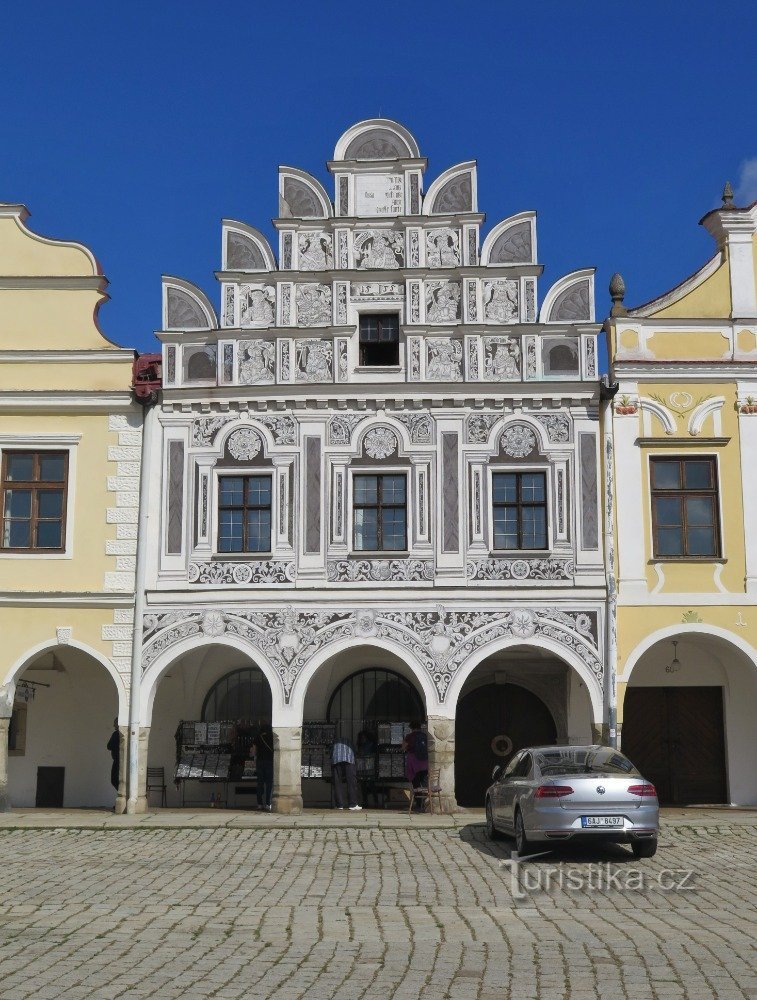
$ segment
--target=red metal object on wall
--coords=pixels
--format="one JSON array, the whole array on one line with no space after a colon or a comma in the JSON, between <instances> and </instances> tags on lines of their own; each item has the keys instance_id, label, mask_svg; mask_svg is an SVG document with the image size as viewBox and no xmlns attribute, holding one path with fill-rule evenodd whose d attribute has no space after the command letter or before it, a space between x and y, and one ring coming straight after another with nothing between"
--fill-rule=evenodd
<instances>
[{"instance_id":1,"label":"red metal object on wall","mask_svg":"<svg viewBox=\"0 0 757 1000\"><path fill-rule=\"evenodd\" d=\"M133 364L132 386L136 400L145 406L155 405L162 385L162 357L160 353L145 353L135 357Z\"/></svg>"}]
</instances>

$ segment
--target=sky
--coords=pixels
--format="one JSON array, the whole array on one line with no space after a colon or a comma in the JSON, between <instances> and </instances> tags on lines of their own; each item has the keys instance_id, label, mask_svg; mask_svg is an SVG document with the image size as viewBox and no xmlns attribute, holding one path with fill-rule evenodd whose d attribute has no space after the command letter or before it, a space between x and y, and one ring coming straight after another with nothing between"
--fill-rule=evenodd
<instances>
[{"instance_id":1,"label":"sky","mask_svg":"<svg viewBox=\"0 0 757 1000\"><path fill-rule=\"evenodd\" d=\"M177 275L199 284L218 305L221 218L240 219L275 237L269 220L277 214L277 166L283 163L310 171L330 187L325 165L340 134L355 121L378 116L399 120L413 133L429 162L425 186L446 167L469 158L478 160L479 209L487 214L485 231L504 217L529 209L537 210L541 297L559 276L582 267L597 266L597 317L608 314L608 278L617 270L626 278L627 305L639 304L673 287L709 259L714 245L697 221L719 202L724 181L731 180L739 205L757 199L757 100L752 75L757 18L756 2L565 0L347 3L342 0L278 3L129 0L126 4L8 0L3 9L0 91L4 95L0 152L0 201L24 203L32 213L28 224L42 235L82 241L94 251L111 283L99 324L111 339L140 351L156 349L153 331L160 326L160 275Z\"/></svg>"}]
</instances>

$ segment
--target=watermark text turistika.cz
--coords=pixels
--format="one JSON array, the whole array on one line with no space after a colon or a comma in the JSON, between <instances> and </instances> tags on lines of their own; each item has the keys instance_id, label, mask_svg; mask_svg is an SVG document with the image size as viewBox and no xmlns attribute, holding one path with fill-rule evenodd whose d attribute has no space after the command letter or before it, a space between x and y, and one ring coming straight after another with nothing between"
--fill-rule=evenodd
<instances>
[{"instance_id":1,"label":"watermark text turistika.cz","mask_svg":"<svg viewBox=\"0 0 757 1000\"><path fill-rule=\"evenodd\" d=\"M522 857L513 852L510 859L500 860L501 868L509 868L511 891L514 899L524 899L535 893L555 891L605 892L609 891L634 892L660 891L665 892L684 892L694 890L693 880L695 873L692 869L663 868L655 872L645 872L637 868L619 868L610 863L580 867L574 867L558 865L540 866L525 864L549 853L545 852Z\"/></svg>"}]
</instances>

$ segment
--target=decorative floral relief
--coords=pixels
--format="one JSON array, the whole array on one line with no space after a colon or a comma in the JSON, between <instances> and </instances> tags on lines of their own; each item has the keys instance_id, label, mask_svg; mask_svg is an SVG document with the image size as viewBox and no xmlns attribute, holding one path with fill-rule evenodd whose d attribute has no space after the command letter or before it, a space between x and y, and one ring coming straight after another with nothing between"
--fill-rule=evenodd
<instances>
[{"instance_id":1,"label":"decorative floral relief","mask_svg":"<svg viewBox=\"0 0 757 1000\"><path fill-rule=\"evenodd\" d=\"M212 444L219 431L226 424L239 418L233 415L220 415L222 416L205 417L197 418L193 421L192 428L192 444L200 446L208 446Z\"/></svg>"},{"instance_id":2,"label":"decorative floral relief","mask_svg":"<svg viewBox=\"0 0 757 1000\"><path fill-rule=\"evenodd\" d=\"M567 414L561 413L553 414L538 414L534 415L536 420L545 428L549 441L555 443L564 443L570 441L570 434L571 424L570 419Z\"/></svg>"},{"instance_id":3,"label":"decorative floral relief","mask_svg":"<svg viewBox=\"0 0 757 1000\"><path fill-rule=\"evenodd\" d=\"M349 266L348 247L348 239L347 232L343 230L338 231L338 241L339 265L342 270L346 270Z\"/></svg>"},{"instance_id":4,"label":"decorative floral relief","mask_svg":"<svg viewBox=\"0 0 757 1000\"><path fill-rule=\"evenodd\" d=\"M347 288L346 284L340 283L337 287L337 291L336 320L338 324L343 325L347 324Z\"/></svg>"},{"instance_id":5,"label":"decorative floral relief","mask_svg":"<svg viewBox=\"0 0 757 1000\"><path fill-rule=\"evenodd\" d=\"M273 560L234 562L194 562L189 564L188 573L189 584L208 585L286 584L295 580L295 566L293 562Z\"/></svg>"},{"instance_id":6,"label":"decorative floral relief","mask_svg":"<svg viewBox=\"0 0 757 1000\"><path fill-rule=\"evenodd\" d=\"M468 418L467 433L467 439L468 443L482 444L487 442L491 428L500 417L496 414L473 414Z\"/></svg>"},{"instance_id":7,"label":"decorative floral relief","mask_svg":"<svg viewBox=\"0 0 757 1000\"><path fill-rule=\"evenodd\" d=\"M384 427L380 427L369 430L364 441L364 451L372 458L378 460L384 459L393 454L397 451L398 444L396 436L389 428Z\"/></svg>"},{"instance_id":8,"label":"decorative floral relief","mask_svg":"<svg viewBox=\"0 0 757 1000\"><path fill-rule=\"evenodd\" d=\"M419 234L418 230L412 229L409 234L410 248L410 267L418 267L420 264L420 247Z\"/></svg>"},{"instance_id":9,"label":"decorative floral relief","mask_svg":"<svg viewBox=\"0 0 757 1000\"><path fill-rule=\"evenodd\" d=\"M255 414L254 420L267 427L271 432L277 445L295 445L297 440L297 424L295 418L286 414L264 415Z\"/></svg>"},{"instance_id":10,"label":"decorative floral relief","mask_svg":"<svg viewBox=\"0 0 757 1000\"><path fill-rule=\"evenodd\" d=\"M235 325L235 286L228 283L225 287L224 306L224 326L231 327Z\"/></svg>"},{"instance_id":11,"label":"decorative floral relief","mask_svg":"<svg viewBox=\"0 0 757 1000\"><path fill-rule=\"evenodd\" d=\"M472 228L468 230L468 265L476 265L478 261L476 230Z\"/></svg>"},{"instance_id":12,"label":"decorative floral relief","mask_svg":"<svg viewBox=\"0 0 757 1000\"><path fill-rule=\"evenodd\" d=\"M283 237L282 268L284 270L291 270L292 266L292 233L286 233Z\"/></svg>"},{"instance_id":13,"label":"decorative floral relief","mask_svg":"<svg viewBox=\"0 0 757 1000\"><path fill-rule=\"evenodd\" d=\"M401 234L392 231L382 230L371 230L355 234L354 247L357 267L363 269L397 269L404 265L404 248Z\"/></svg>"},{"instance_id":14,"label":"decorative floral relief","mask_svg":"<svg viewBox=\"0 0 757 1000\"><path fill-rule=\"evenodd\" d=\"M332 374L333 346L330 341L314 340L297 341L297 381L301 381L313 383L318 382L332 382Z\"/></svg>"},{"instance_id":15,"label":"decorative floral relief","mask_svg":"<svg viewBox=\"0 0 757 1000\"><path fill-rule=\"evenodd\" d=\"M531 337L527 339L526 358L526 377L534 380L537 376L537 359L536 342L535 338Z\"/></svg>"},{"instance_id":16,"label":"decorative floral relief","mask_svg":"<svg viewBox=\"0 0 757 1000\"><path fill-rule=\"evenodd\" d=\"M530 454L536 446L536 437L533 431L526 426L517 424L505 428L500 437L500 449L513 458L523 458Z\"/></svg>"},{"instance_id":17,"label":"decorative floral relief","mask_svg":"<svg viewBox=\"0 0 757 1000\"><path fill-rule=\"evenodd\" d=\"M418 338L413 338L408 341L409 363L408 361L409 380L416 381L420 379L420 342Z\"/></svg>"},{"instance_id":18,"label":"decorative floral relief","mask_svg":"<svg viewBox=\"0 0 757 1000\"><path fill-rule=\"evenodd\" d=\"M260 453L262 446L262 442L258 433L251 428L241 428L230 435L227 445L228 450L232 457L240 461L246 461L252 459Z\"/></svg>"},{"instance_id":19,"label":"decorative floral relief","mask_svg":"<svg viewBox=\"0 0 757 1000\"><path fill-rule=\"evenodd\" d=\"M588 379L592 379L596 377L596 351L594 338L590 337L585 342L585 352L586 376Z\"/></svg>"},{"instance_id":20,"label":"decorative floral relief","mask_svg":"<svg viewBox=\"0 0 757 1000\"><path fill-rule=\"evenodd\" d=\"M411 323L420 323L420 285L416 282L412 282L410 285L410 319Z\"/></svg>"},{"instance_id":21,"label":"decorative floral relief","mask_svg":"<svg viewBox=\"0 0 757 1000\"><path fill-rule=\"evenodd\" d=\"M287 341L281 341L281 381L288 382L291 378L290 343Z\"/></svg>"},{"instance_id":22,"label":"decorative floral relief","mask_svg":"<svg viewBox=\"0 0 757 1000\"><path fill-rule=\"evenodd\" d=\"M275 313L275 289L271 286L244 284L240 286L240 327L267 327L273 325Z\"/></svg>"},{"instance_id":23,"label":"decorative floral relief","mask_svg":"<svg viewBox=\"0 0 757 1000\"><path fill-rule=\"evenodd\" d=\"M330 287L324 284L312 283L302 283L297 285L296 293L297 313L298 323L303 326L319 326L330 325L332 320L332 291Z\"/></svg>"},{"instance_id":24,"label":"decorative floral relief","mask_svg":"<svg viewBox=\"0 0 757 1000\"><path fill-rule=\"evenodd\" d=\"M520 378L520 363L521 353L518 341L508 336L488 336L483 338L485 379L489 381L512 381Z\"/></svg>"},{"instance_id":25,"label":"decorative floral relief","mask_svg":"<svg viewBox=\"0 0 757 1000\"><path fill-rule=\"evenodd\" d=\"M257 341L243 341L239 343L238 355L239 373L238 379L241 384L267 384L275 381L274 365L275 359L275 345L269 341L255 340Z\"/></svg>"},{"instance_id":26,"label":"decorative floral relief","mask_svg":"<svg viewBox=\"0 0 757 1000\"><path fill-rule=\"evenodd\" d=\"M329 425L329 443L332 445L347 445L350 443L353 430L365 417L360 414L341 414L332 416Z\"/></svg>"},{"instance_id":27,"label":"decorative floral relief","mask_svg":"<svg viewBox=\"0 0 757 1000\"><path fill-rule=\"evenodd\" d=\"M331 269L333 265L333 258L332 239L329 233L322 232L303 232L298 234L299 265L301 270L324 270Z\"/></svg>"},{"instance_id":28,"label":"decorative floral relief","mask_svg":"<svg viewBox=\"0 0 757 1000\"><path fill-rule=\"evenodd\" d=\"M328 580L334 582L405 582L432 581L434 577L434 565L432 560L406 559L378 559L376 560L329 560L327 566Z\"/></svg>"},{"instance_id":29,"label":"decorative floral relief","mask_svg":"<svg viewBox=\"0 0 757 1000\"><path fill-rule=\"evenodd\" d=\"M439 280L427 281L426 288L426 315L429 322L451 322L460 319L460 307L461 291L459 282Z\"/></svg>"},{"instance_id":30,"label":"decorative floral relief","mask_svg":"<svg viewBox=\"0 0 757 1000\"><path fill-rule=\"evenodd\" d=\"M541 581L572 580L574 571L574 565L572 558L547 558L527 559L489 558L478 560L472 560L467 563L467 576L469 580L512 580L516 581L535 580Z\"/></svg>"},{"instance_id":31,"label":"decorative floral relief","mask_svg":"<svg viewBox=\"0 0 757 1000\"><path fill-rule=\"evenodd\" d=\"M527 280L525 284L526 310L526 322L534 322L536 317L535 302L535 282L532 280Z\"/></svg>"},{"instance_id":32,"label":"decorative floral relief","mask_svg":"<svg viewBox=\"0 0 757 1000\"><path fill-rule=\"evenodd\" d=\"M339 382L346 382L348 379L348 344L346 340L337 340L338 359L337 368L337 377Z\"/></svg>"},{"instance_id":33,"label":"decorative floral relief","mask_svg":"<svg viewBox=\"0 0 757 1000\"><path fill-rule=\"evenodd\" d=\"M433 427L431 419L427 414L419 414L395 413L395 418L406 426L412 443L415 444L427 444L432 442L433 432Z\"/></svg>"},{"instance_id":34,"label":"decorative floral relief","mask_svg":"<svg viewBox=\"0 0 757 1000\"><path fill-rule=\"evenodd\" d=\"M287 284L283 284L281 287L281 317L282 325L286 326L290 324L291 320L291 285Z\"/></svg>"},{"instance_id":35,"label":"decorative floral relief","mask_svg":"<svg viewBox=\"0 0 757 1000\"><path fill-rule=\"evenodd\" d=\"M477 288L475 280L467 282L468 316L468 321L472 323L477 322Z\"/></svg>"},{"instance_id":36,"label":"decorative floral relief","mask_svg":"<svg viewBox=\"0 0 757 1000\"><path fill-rule=\"evenodd\" d=\"M478 346L479 342L478 338L471 338L468 342L468 379L472 381L478 381L480 376L479 363L479 353Z\"/></svg>"},{"instance_id":37,"label":"decorative floral relief","mask_svg":"<svg viewBox=\"0 0 757 1000\"><path fill-rule=\"evenodd\" d=\"M456 230L449 228L429 230L426 234L426 254L427 266L432 268L443 267L455 267L460 265L460 241L459 234Z\"/></svg>"},{"instance_id":38,"label":"decorative floral relief","mask_svg":"<svg viewBox=\"0 0 757 1000\"><path fill-rule=\"evenodd\" d=\"M462 359L462 342L450 338L427 338L426 343L428 353L427 360L426 376L429 381L462 381L461 363Z\"/></svg>"},{"instance_id":39,"label":"decorative floral relief","mask_svg":"<svg viewBox=\"0 0 757 1000\"><path fill-rule=\"evenodd\" d=\"M262 653L278 674L285 701L289 704L296 679L315 653L332 643L357 638L377 637L389 639L406 649L434 685L440 702L444 702L452 679L465 661L479 649L506 637L546 637L563 646L588 666L601 686L604 671L590 626L591 615L581 612L558 612L540 609L483 610L451 612L439 605L435 611L400 611L364 608L357 611L309 611L290 607L259 611L194 609L180 612L152 613L143 618L143 671L148 669L161 653L187 638L204 634L232 636Z\"/></svg>"},{"instance_id":40,"label":"decorative floral relief","mask_svg":"<svg viewBox=\"0 0 757 1000\"><path fill-rule=\"evenodd\" d=\"M519 318L519 291L517 279L498 279L484 282L483 294L484 304L484 315L487 321L503 324L517 322Z\"/></svg>"},{"instance_id":41,"label":"decorative floral relief","mask_svg":"<svg viewBox=\"0 0 757 1000\"><path fill-rule=\"evenodd\" d=\"M234 357L234 345L230 343L225 343L223 346L223 381L229 383L233 381Z\"/></svg>"}]
</instances>

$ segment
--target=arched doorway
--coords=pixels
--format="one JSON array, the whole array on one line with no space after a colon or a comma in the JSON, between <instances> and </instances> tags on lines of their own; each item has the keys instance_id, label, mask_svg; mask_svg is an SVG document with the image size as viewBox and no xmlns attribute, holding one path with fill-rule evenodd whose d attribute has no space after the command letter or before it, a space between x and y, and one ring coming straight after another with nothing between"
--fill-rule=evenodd
<instances>
[{"instance_id":1,"label":"arched doorway","mask_svg":"<svg viewBox=\"0 0 757 1000\"><path fill-rule=\"evenodd\" d=\"M119 712L119 693L113 678L101 662L83 649L71 644L59 644L35 655L15 679L15 697L9 730L8 795L12 806L50 808L113 808L117 793L111 781L113 758L107 747ZM119 752L117 774L125 760L125 753Z\"/></svg>"},{"instance_id":2,"label":"arched doorway","mask_svg":"<svg viewBox=\"0 0 757 1000\"><path fill-rule=\"evenodd\" d=\"M409 680L391 669L370 667L355 672L340 683L330 698L327 710L327 721L336 725L337 733L347 737L356 744L360 733L366 731L377 738L377 726L388 721L407 724L414 720L422 720L425 716L421 697Z\"/></svg>"},{"instance_id":3,"label":"arched doorway","mask_svg":"<svg viewBox=\"0 0 757 1000\"><path fill-rule=\"evenodd\" d=\"M757 754L757 732L753 719L753 707L757 700L757 670L751 657L719 630L703 625L685 630L671 630L631 656L620 686L622 695L621 740L622 750L657 788L660 801L671 805L719 804L728 803L751 805L757 803L757 777L753 767Z\"/></svg>"},{"instance_id":4,"label":"arched doorway","mask_svg":"<svg viewBox=\"0 0 757 1000\"><path fill-rule=\"evenodd\" d=\"M486 788L490 785L493 766L507 762L513 754L526 745L552 745L558 740L555 722L548 708L536 694L514 683L499 683L493 682L477 687L462 696L458 703L456 721L456 757L455 780L457 802L462 806L483 807Z\"/></svg>"}]
</instances>

